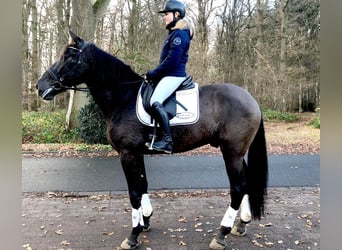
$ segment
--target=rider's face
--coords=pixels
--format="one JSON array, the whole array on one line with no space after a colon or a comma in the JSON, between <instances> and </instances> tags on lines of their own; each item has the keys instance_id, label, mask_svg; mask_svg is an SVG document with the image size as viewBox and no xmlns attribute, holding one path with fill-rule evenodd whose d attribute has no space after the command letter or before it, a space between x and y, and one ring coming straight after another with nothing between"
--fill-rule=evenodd
<instances>
[{"instance_id":1,"label":"rider's face","mask_svg":"<svg viewBox=\"0 0 342 250\"><path fill-rule=\"evenodd\" d=\"M163 13L163 20L164 20L166 25L167 25L173 21L174 20L174 16L172 12L165 12L167 13Z\"/></svg>"}]
</instances>

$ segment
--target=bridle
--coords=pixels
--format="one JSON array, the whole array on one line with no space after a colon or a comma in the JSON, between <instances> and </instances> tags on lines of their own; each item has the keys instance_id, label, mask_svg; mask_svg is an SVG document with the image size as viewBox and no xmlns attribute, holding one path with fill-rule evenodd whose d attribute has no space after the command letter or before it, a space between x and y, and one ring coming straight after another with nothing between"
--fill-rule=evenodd
<instances>
[{"instance_id":1,"label":"bridle","mask_svg":"<svg viewBox=\"0 0 342 250\"><path fill-rule=\"evenodd\" d=\"M56 72L53 70L53 66L49 68L48 68L47 72L54 81L52 85L52 88L57 91L64 90L84 91L89 91L89 88L80 88L75 85L71 86L65 86L63 83L64 78L63 76L59 76L58 72ZM69 46L68 49L72 49L77 51L77 53L73 59L71 59L71 62L78 65L82 64L82 59L81 55L84 50L88 45L88 42L83 42L82 47L79 49L72 46Z\"/></svg>"}]
</instances>

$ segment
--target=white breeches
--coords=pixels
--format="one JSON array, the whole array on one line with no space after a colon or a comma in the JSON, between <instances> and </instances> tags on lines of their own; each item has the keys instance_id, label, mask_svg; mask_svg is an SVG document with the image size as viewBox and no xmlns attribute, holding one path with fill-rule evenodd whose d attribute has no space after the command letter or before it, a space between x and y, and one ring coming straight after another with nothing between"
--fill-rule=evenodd
<instances>
[{"instance_id":1,"label":"white breeches","mask_svg":"<svg viewBox=\"0 0 342 250\"><path fill-rule=\"evenodd\" d=\"M187 77L185 77L165 76L167 77L162 78L158 84L157 85L152 96L151 95L150 103L151 107L154 102L158 102L161 104L177 89L186 78Z\"/></svg>"}]
</instances>

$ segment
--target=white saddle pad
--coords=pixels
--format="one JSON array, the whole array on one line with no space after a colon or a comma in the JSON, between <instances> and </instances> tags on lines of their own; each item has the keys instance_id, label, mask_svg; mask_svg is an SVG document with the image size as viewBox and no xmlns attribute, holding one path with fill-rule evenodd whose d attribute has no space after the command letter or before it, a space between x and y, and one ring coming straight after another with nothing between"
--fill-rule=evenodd
<instances>
[{"instance_id":1,"label":"white saddle pad","mask_svg":"<svg viewBox=\"0 0 342 250\"><path fill-rule=\"evenodd\" d=\"M170 126L181 125L186 125L193 124L197 122L199 118L199 94L198 85L199 84L195 83L195 87L191 89L183 90L176 92L176 97L177 101L187 108L187 111L183 109L180 105L176 104L176 116L170 120ZM142 99L140 91L141 91L141 87L138 93L136 109L137 116L140 122L148 126L154 126L154 121L152 121L151 117L145 110L142 104Z\"/></svg>"}]
</instances>

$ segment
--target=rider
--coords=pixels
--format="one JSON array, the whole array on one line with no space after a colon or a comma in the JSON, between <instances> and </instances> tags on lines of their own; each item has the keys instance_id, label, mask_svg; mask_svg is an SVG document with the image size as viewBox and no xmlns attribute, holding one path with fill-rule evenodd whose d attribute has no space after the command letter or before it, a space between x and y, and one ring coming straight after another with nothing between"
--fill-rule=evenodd
<instances>
[{"instance_id":1,"label":"rider","mask_svg":"<svg viewBox=\"0 0 342 250\"><path fill-rule=\"evenodd\" d=\"M163 103L180 85L186 77L186 72L185 70L188 59L188 52L193 33L184 19L185 13L185 7L182 2L175 0L167 0L162 11L157 12L163 14L163 18L166 24L166 28L169 32L167 37L164 41L160 56L159 65L154 69L146 73L146 79L158 83L150 100L150 104L152 108L152 116L159 124L162 130L162 139L153 143L152 148L155 150L168 153L172 153L173 146L172 139L171 130L169 122L169 117L164 108Z\"/></svg>"}]
</instances>

